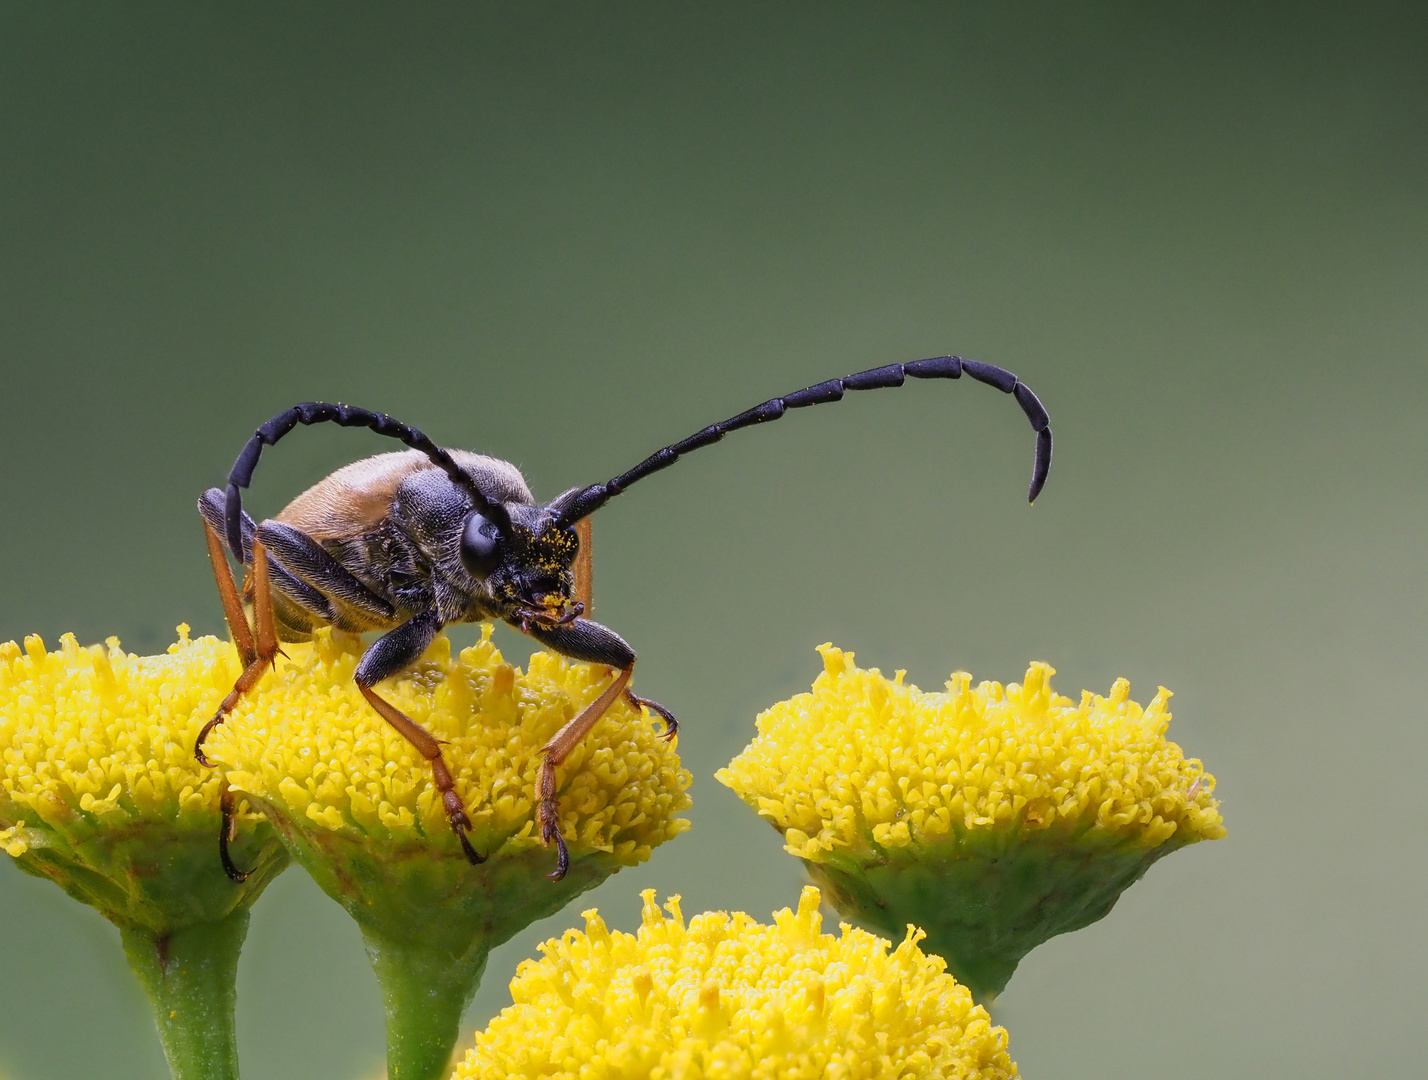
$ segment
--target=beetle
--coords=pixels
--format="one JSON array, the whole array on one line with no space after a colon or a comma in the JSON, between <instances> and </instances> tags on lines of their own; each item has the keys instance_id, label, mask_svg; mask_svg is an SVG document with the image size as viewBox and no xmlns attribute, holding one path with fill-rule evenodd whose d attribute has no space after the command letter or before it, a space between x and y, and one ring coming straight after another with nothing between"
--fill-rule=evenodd
<instances>
[{"instance_id":1,"label":"beetle","mask_svg":"<svg viewBox=\"0 0 1428 1080\"><path fill-rule=\"evenodd\" d=\"M1053 450L1049 416L1036 395L1011 372L983 362L943 356L880 367L807 387L763 403L658 450L629 470L603 483L567 490L546 504L537 503L520 472L509 463L479 454L441 448L420 431L385 414L333 403L299 403L260 426L236 459L225 489L210 488L198 502L226 619L245 669L195 741L195 757L208 766L202 744L274 662L281 640L303 640L324 624L355 634L381 632L358 661L353 680L372 707L428 760L451 827L472 864L484 861L465 835L472 828L436 738L379 695L374 686L415 664L446 624L503 620L564 657L607 666L617 673L598 697L550 738L542 750L537 779L537 823L543 844L558 848L553 880L565 876L569 853L558 827L556 770L619 696L662 717L667 738L678 730L673 713L629 688L636 653L619 634L589 618L590 515L638 481L739 429L777 420L789 410L837 401L847 392L902 386L906 379L958 379L964 374L1015 397L1036 434L1035 455L1028 501L1033 503L1047 479ZM410 449L370 457L341 468L294 499L277 517L256 524L242 509L241 491L248 488L264 447L273 445L297 426L324 423L366 428L399 441ZM224 788L219 854L230 879L244 880L227 851L234 828L234 800ZM228 552L246 567L255 621L251 629L228 560Z\"/></svg>"}]
</instances>

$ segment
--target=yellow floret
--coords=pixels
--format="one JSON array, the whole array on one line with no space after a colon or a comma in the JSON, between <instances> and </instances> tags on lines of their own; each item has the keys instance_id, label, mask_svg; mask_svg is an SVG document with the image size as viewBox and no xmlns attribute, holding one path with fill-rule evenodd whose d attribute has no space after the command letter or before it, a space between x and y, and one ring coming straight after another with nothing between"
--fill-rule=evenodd
<instances>
[{"instance_id":1,"label":"yellow floret","mask_svg":"<svg viewBox=\"0 0 1428 1080\"><path fill-rule=\"evenodd\" d=\"M452 1079L638 1077L651 1080L853 1078L1016 1077L1018 1071L1008 1056L1006 1034L944 969L943 962L919 950L920 932L910 927L903 943L889 953L889 942L844 924L840 937L821 933L818 889L804 889L797 912L780 910L769 927L742 913L706 912L685 923L676 896L668 900L666 918L646 890L642 926L636 935L609 931L593 909L584 913L586 927L542 944L543 960L523 962L511 987L514 1003L477 1036L475 1045Z\"/></svg>"},{"instance_id":2,"label":"yellow floret","mask_svg":"<svg viewBox=\"0 0 1428 1080\"><path fill-rule=\"evenodd\" d=\"M1078 704L1051 691L1049 664L1032 663L1021 685L984 682L973 686L967 673L954 673L944 692L926 693L903 683L902 671L892 680L854 666L853 655L826 644L820 648L825 666L809 693L775 705L757 718L759 736L716 777L784 833L787 851L811 862L826 862L842 853L857 858L875 851L937 845L956 834L979 830L1046 830L1101 834L1153 848L1175 836L1177 845L1225 835L1211 776L1163 735L1172 716L1166 707L1170 692L1162 688L1146 708L1129 699L1129 682L1118 679L1106 697L1084 692Z\"/></svg>"},{"instance_id":3,"label":"yellow floret","mask_svg":"<svg viewBox=\"0 0 1428 1080\"><path fill-rule=\"evenodd\" d=\"M312 643L283 645L287 655L204 746L209 756L227 767L231 786L321 828L356 839L431 838L454 850L454 841L427 761L371 709L351 679L361 650L357 640L319 629ZM453 659L448 640L441 637L412 670L379 686L380 694L443 742L443 753L473 824L472 840L483 853L539 846L533 824L534 783L544 741L608 684L607 669L572 663L546 652L532 655L528 675L505 663L486 627L482 640ZM648 858L651 848L682 832L689 824L675 815L689 806L689 776L655 726L620 700L559 770L561 827L572 849L606 852L627 866Z\"/></svg>"}]
</instances>

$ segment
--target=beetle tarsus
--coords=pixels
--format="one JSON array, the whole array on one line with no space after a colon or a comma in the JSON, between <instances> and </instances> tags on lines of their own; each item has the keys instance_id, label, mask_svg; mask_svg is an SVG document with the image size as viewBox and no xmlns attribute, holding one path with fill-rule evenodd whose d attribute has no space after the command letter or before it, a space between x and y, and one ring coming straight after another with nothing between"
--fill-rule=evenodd
<instances>
[{"instance_id":1,"label":"beetle tarsus","mask_svg":"<svg viewBox=\"0 0 1428 1080\"><path fill-rule=\"evenodd\" d=\"M473 865L481 865L488 857L477 852L468 839L466 833L462 829L454 828L459 841L468 861Z\"/></svg>"},{"instance_id":2,"label":"beetle tarsus","mask_svg":"<svg viewBox=\"0 0 1428 1080\"><path fill-rule=\"evenodd\" d=\"M542 840L548 846L553 839L557 847L557 864L555 870L546 875L551 881L561 881L568 872L570 860L567 845L556 823L552 821L547 823L542 829Z\"/></svg>"},{"instance_id":3,"label":"beetle tarsus","mask_svg":"<svg viewBox=\"0 0 1428 1080\"><path fill-rule=\"evenodd\" d=\"M221 714L209 720L201 730L196 740L194 750L194 757L201 766L212 769L216 765L203 752L202 745L210 731L219 724L223 718Z\"/></svg>"},{"instance_id":4,"label":"beetle tarsus","mask_svg":"<svg viewBox=\"0 0 1428 1080\"><path fill-rule=\"evenodd\" d=\"M219 838L220 859L226 875L234 884L243 884L251 875L252 871L240 871L233 861L229 849L229 842L236 837L236 802L231 791L225 782L222 786L220 797L221 824Z\"/></svg>"},{"instance_id":5,"label":"beetle tarsus","mask_svg":"<svg viewBox=\"0 0 1428 1080\"><path fill-rule=\"evenodd\" d=\"M625 692L626 699L632 707L638 711L642 707L659 716L665 725L665 729L661 736L664 740L671 740L677 733L680 724L671 711L656 701L639 695L627 688Z\"/></svg>"}]
</instances>

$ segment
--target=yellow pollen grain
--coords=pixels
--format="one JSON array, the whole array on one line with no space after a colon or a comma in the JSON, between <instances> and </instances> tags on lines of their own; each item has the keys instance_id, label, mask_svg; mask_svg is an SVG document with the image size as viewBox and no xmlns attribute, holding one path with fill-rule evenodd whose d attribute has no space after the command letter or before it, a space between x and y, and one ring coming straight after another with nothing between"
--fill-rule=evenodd
<instances>
[{"instance_id":1,"label":"yellow pollen grain","mask_svg":"<svg viewBox=\"0 0 1428 1080\"><path fill-rule=\"evenodd\" d=\"M647 890L641 927L635 935L609 931L595 910L585 912L585 931L572 930L541 945L542 959L523 961L511 986L513 1004L494 1019L453 1074L453 1080L536 1077L552 1080L615 1076L689 1080L806 1080L887 1080L917 1077L977 1080L1018 1076L1007 1050L1007 1036L944 969L943 960L920 951L921 932L913 929L895 950L884 940L844 924L840 936L821 933L818 889L806 887L796 912L783 908L767 926L742 913L707 912L685 922L674 897L662 913Z\"/></svg>"},{"instance_id":2,"label":"yellow pollen grain","mask_svg":"<svg viewBox=\"0 0 1428 1080\"><path fill-rule=\"evenodd\" d=\"M783 832L788 852L818 863L841 854L861 856L876 850L932 845L961 832L979 829L1098 832L1157 846L1178 832L1178 843L1224 836L1212 775L1165 738L1170 692L1163 687L1145 708L1129 699L1129 682L1118 679L1106 697L1084 691L1078 704L1052 691L1050 665L1033 662L1022 684L972 683L970 674L955 672L942 692L930 693L854 665L854 655L825 644L820 649L825 664L811 691L775 705L759 715L755 740L716 777Z\"/></svg>"},{"instance_id":3,"label":"yellow pollen grain","mask_svg":"<svg viewBox=\"0 0 1428 1080\"><path fill-rule=\"evenodd\" d=\"M448 836L449 825L427 761L367 705L352 680L361 645L321 629L310 644L283 645L288 655L205 745L210 757L226 766L232 787L278 805L320 827L356 837ZM540 750L550 736L609 685L607 668L573 663L547 652L533 654L526 674L504 662L485 627L482 640L453 658L448 640L441 637L410 671L378 685L377 692L443 742L442 752L473 825L475 844L539 845L533 823L535 782ZM673 746L659 737L662 724L634 711L621 699L558 770L562 832L573 849L607 851L628 865L648 858L651 849L689 826L677 814L689 806L689 774L681 768Z\"/></svg>"}]
</instances>

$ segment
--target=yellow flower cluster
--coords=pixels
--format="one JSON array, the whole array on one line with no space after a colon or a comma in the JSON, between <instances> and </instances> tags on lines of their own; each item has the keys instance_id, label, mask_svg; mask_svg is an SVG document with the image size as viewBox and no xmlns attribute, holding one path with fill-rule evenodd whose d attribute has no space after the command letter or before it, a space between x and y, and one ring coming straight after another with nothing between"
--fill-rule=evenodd
<instances>
[{"instance_id":1,"label":"yellow flower cluster","mask_svg":"<svg viewBox=\"0 0 1428 1080\"><path fill-rule=\"evenodd\" d=\"M1176 834L1178 844L1225 835L1211 775L1163 736L1171 717L1164 687L1145 709L1129 699L1129 682L1118 679L1107 697L1084 692L1078 704L1051 691L1049 665L1033 662L1021 685L986 682L973 686L967 673L955 673L942 693L926 693L904 684L901 670L893 680L855 666L852 655L826 644L820 648L825 666L809 693L775 705L758 717L759 736L717 777L784 833L787 851L812 862L868 854L874 844L883 849L927 847L970 830L1053 830L1098 834L1155 848Z\"/></svg>"},{"instance_id":2,"label":"yellow flower cluster","mask_svg":"<svg viewBox=\"0 0 1428 1080\"><path fill-rule=\"evenodd\" d=\"M111 825L139 818L172 820L217 814L219 775L194 761L193 740L232 683L231 647L212 638L189 641L187 626L179 626L180 639L163 657L125 654L114 637L104 646L80 647L72 634L63 636L60 650L48 653L39 636L26 637L23 650L13 642L0 643L0 819L11 818L11 827L0 833L0 847L18 858L29 846L23 819L68 827L80 818Z\"/></svg>"},{"instance_id":3,"label":"yellow flower cluster","mask_svg":"<svg viewBox=\"0 0 1428 1080\"><path fill-rule=\"evenodd\" d=\"M331 831L356 838L450 837L446 815L432 782L430 764L370 708L351 679L361 650L356 640L320 629L311 644L284 645L288 655L204 745L209 756L226 767L230 785ZM533 654L527 675L504 662L486 627L481 641L452 658L449 640L440 637L414 669L380 687L381 695L445 743L443 753L474 826L473 843L486 854L505 844L507 853L538 844L533 822L534 785L541 746L567 720L608 686L607 669L572 663L548 653ZM621 701L616 704L561 769L561 828L572 848L608 852L625 865L645 860L655 846L687 829L688 822L674 816L689 806L689 776L654 724Z\"/></svg>"},{"instance_id":4,"label":"yellow flower cluster","mask_svg":"<svg viewBox=\"0 0 1428 1080\"><path fill-rule=\"evenodd\" d=\"M841 937L821 933L818 889L806 887L796 913L784 908L770 927L742 913L711 912L696 916L686 925L674 896L664 917L648 889L638 935L610 932L594 910L584 912L587 927L541 945L544 960L523 962L512 985L514 1003L477 1036L475 1045L452 1079L638 1077L653 1080L755 1080L957 1077L963 1079L1016 1077L1004 1029L992 1026L987 1014L934 958L919 950L920 932L909 927L906 940L889 954L887 941L844 924Z\"/></svg>"}]
</instances>

